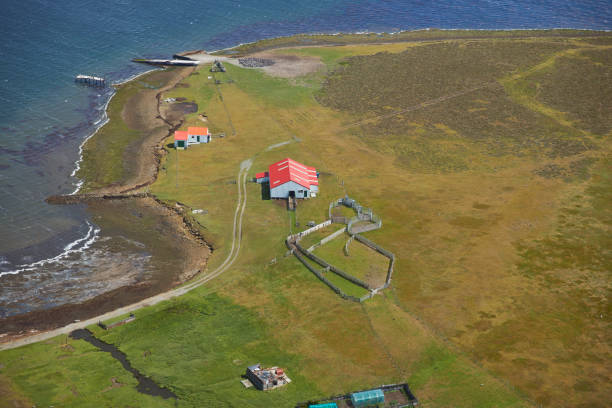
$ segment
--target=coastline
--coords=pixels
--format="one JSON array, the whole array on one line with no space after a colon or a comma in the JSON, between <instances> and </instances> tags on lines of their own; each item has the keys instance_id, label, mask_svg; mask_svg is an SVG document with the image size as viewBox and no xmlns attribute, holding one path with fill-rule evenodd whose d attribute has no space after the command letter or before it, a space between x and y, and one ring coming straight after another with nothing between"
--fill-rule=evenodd
<instances>
[{"instance_id":1,"label":"coastline","mask_svg":"<svg viewBox=\"0 0 612 408\"><path fill-rule=\"evenodd\" d=\"M362 31L352 32L318 33L316 32L266 38L250 42L241 43L237 45L209 52L214 55L225 55L224 51L236 57L243 55L242 52L253 53L272 49L299 46L338 46L356 44L362 44L404 42L421 42L428 41L486 39L508 39L550 37L556 38L577 36L594 37L604 36L612 30L605 30L570 28L541 28L535 29L527 28L505 29L480 29L464 28L460 29L452 28L426 28L414 30L402 30L391 32ZM467 35L473 32L477 34L473 36ZM505 36L499 35L505 33L509 34ZM453 33L457 35L448 35Z\"/></svg>"},{"instance_id":2,"label":"coastline","mask_svg":"<svg viewBox=\"0 0 612 408\"><path fill-rule=\"evenodd\" d=\"M422 402L430 406L606 405L609 371L601 356L607 352L605 302L607 270L606 221L612 178L606 152L611 151L612 116L597 109L610 103L612 34L603 37L491 39L383 43L342 46L294 46L247 54L243 69L226 63L227 73L209 73L206 65L157 99L168 130L182 119L182 126L208 126L212 134L227 133L212 143L174 152L172 135L150 150L121 131L151 120L127 106L159 94L163 81L176 74L153 73L125 84L109 105L109 123L84 146L84 167L94 153L113 160L116 166L140 156L161 160L155 183L148 188L130 184L141 167L129 165L109 179L90 173L108 184L94 189L90 183L75 195L49 197L46 202L70 205L49 210L83 212L79 237L87 231L86 219L101 229L100 238L86 251L56 263L68 272L46 265L3 282L8 313L23 311L17 304L59 307L0 323L0 402L29 397L28 406L154 404L284 406L403 381ZM283 237L329 218L328 204L347 195L360 198L384 220L386 227L367 238L393 251L398 261L391 286L359 307L337 296L287 251ZM267 200L266 188L249 177L284 157L293 157L319 170L323 188L316 199L300 201L298 212L288 213L283 201ZM366 246L357 245L346 235L315 251L355 278L367 282L381 279L389 263ZM177 394L177 402L141 394L129 372L69 333L84 328L119 351L144 375ZM274 395L243 388L237 379L251 360L283 368L295 381ZM276 79L284 63L295 72L309 61L318 61L318 70L286 79ZM320 271L347 294L362 296L351 280ZM121 154L110 154L99 141L114 135L125 144ZM196 267L209 241L216 244L215 254ZM326 238L336 227L312 235L311 244ZM146 268L156 262L167 268L152 276ZM65 285L62 291L45 290L53 281ZM73 163L79 139L73 139L69 163ZM268 67L248 70L260 57ZM99 98L90 123L101 117ZM138 134L139 139L163 136L162 132ZM35 275L46 268L35 295ZM84 267L99 265L88 274L70 266ZM191 254L194 267L184 268L184 259Z\"/></svg>"},{"instance_id":3,"label":"coastline","mask_svg":"<svg viewBox=\"0 0 612 408\"><path fill-rule=\"evenodd\" d=\"M78 303L69 303L47 309L6 317L0 320L0 325L3 329L0 338L0 345L19 339L88 319L130 305L172 289L194 278L204 270L212 250L194 225L190 224L186 215L186 209L171 206L149 195L140 194L129 197L96 197L88 198L92 213L98 215L110 212L127 212L134 211L145 212L145 218L156 218L162 221L157 225L164 225L164 231L158 232L161 243L168 246L165 256L159 256L165 260L169 252L181 252L177 257L181 259L182 268L177 268L177 273L173 274L160 273L156 275L130 282ZM113 267L109 265L108 276L113 276ZM100 227L112 229L113 222ZM123 216L120 221L126 220Z\"/></svg>"},{"instance_id":4,"label":"coastline","mask_svg":"<svg viewBox=\"0 0 612 408\"><path fill-rule=\"evenodd\" d=\"M103 116L97 121L95 129L92 133L85 137L79 145L78 152L78 158L74 164L74 168L70 175L70 177L76 178L78 172L79 172L83 158L83 149L87 142L98 133L99 130L109 122L108 111L108 107L117 92L116 87L123 85L151 72L160 70L157 68L153 68L143 72L132 76L122 81L116 83L112 83L111 87L115 88L102 108ZM78 193L83 184L83 180L77 178L77 181L75 185L75 190L68 195L73 195Z\"/></svg>"},{"instance_id":5,"label":"coastline","mask_svg":"<svg viewBox=\"0 0 612 408\"><path fill-rule=\"evenodd\" d=\"M132 304L157 294L165 292L190 280L206 269L206 263L213 249L204 239L196 224L189 218L188 209L173 206L139 190L155 181L162 156L165 152L162 146L163 142L182 121L180 118L177 123L169 122L159 116L157 108L151 120L157 120L165 127L156 126L155 131L143 132L138 144L142 147L139 154L139 159L143 164L137 168L137 174L133 174L125 183L111 185L81 193L88 180L79 179L78 189L69 194L49 197L46 202L53 204L84 204L98 209L112 206L114 202L122 202L144 200L152 211L157 213L157 218L173 225L172 232L167 237L176 247L178 242L187 240L195 245L186 254L191 261L183 263L182 267L176 268L171 277L164 277L164 282L145 281L124 285L82 301L0 318L0 325L3 329L0 335L0 344L37 333L54 329L76 321L82 320ZM94 132L84 139L79 148L80 158L75 167L74 174L87 165L84 155L90 148L89 143L100 137L113 118L108 114L108 110L123 102L116 99L121 87L130 85L135 80L164 71L154 68L113 86L117 87L104 106L104 117ZM167 85L153 92L146 90L138 101L142 104L159 104L159 94L172 88L192 71L191 69L166 71ZM94 235L76 240L80 242L84 238L90 244L99 238L100 227L93 225ZM63 251L51 259L59 259L75 251L73 243L69 243ZM85 246L75 250L79 251L86 250ZM94 215L100 213L96 210L92 210ZM46 259L38 263L44 263L50 260Z\"/></svg>"},{"instance_id":6,"label":"coastline","mask_svg":"<svg viewBox=\"0 0 612 408\"><path fill-rule=\"evenodd\" d=\"M71 317L81 320L91 316L91 313L99 314L100 310L111 310L135 303L144 298L144 285L123 286L123 287L100 295L81 303L67 304L54 308L14 316L4 319L0 319L3 327L7 327L4 323L11 321L17 329L7 336L0 337L0 343L9 342L15 335L23 336L26 331L34 329L39 330L50 330L72 322ZM81 202L89 200L99 200L128 199L137 198L139 190L155 181L161 158L161 144L172 131L174 126L180 126L180 122L174 125L167 123L167 134L147 137L147 142L153 142L153 147L140 153L156 170L147 175L143 173L123 184L109 186L92 190L84 194L77 194L85 182L81 180L78 190L68 195L75 202ZM105 106L104 113L106 118L95 131L82 142L79 149L81 159L76 163L75 175L81 168L81 164L84 160L83 153L87 146L111 120L106 111L115 101L116 91L110 97ZM160 70L152 69L115 85L120 86L128 85L138 78L144 77ZM313 36L309 35L298 35L257 41L246 45L262 43L271 40L289 40ZM340 33L338 34L326 34L323 36L366 36L373 33ZM267 48L248 50L249 53L272 48L279 48L293 44L281 45L275 44ZM162 293L170 288L186 282L196 275L192 276L156 293ZM213 52L218 53L222 51L237 50L245 45L242 44L226 49ZM531 29L527 30L519 29L517 30L501 30L497 32L505 32L520 31L524 32L537 31ZM131 299L121 299L116 295L130 293ZM202 240L202 247L212 251L210 244ZM165 91L152 92L158 105L160 100L156 96ZM199 240L198 235L191 230L190 239ZM399 33L420 33L427 30L405 31ZM185 218L181 220L183 227L189 227L188 223ZM319 46L323 44L314 42L304 45L313 46ZM441 38L422 39L422 41L435 41ZM396 38L395 41L411 41L410 39ZM176 81L174 85L180 81L180 74L175 76ZM143 180L143 176L147 181L135 183L135 179ZM361 37L362 43L369 43L366 38ZM460 30L437 30L448 32L456 32ZM384 41L389 42L389 37L396 34L389 34ZM157 201L157 205L164 207L162 202ZM603 30L593 30L594 34ZM108 309L100 308L104 304ZM458 39L470 39L463 37L458 37ZM540 32L552 31L544 29ZM376 39L375 44L382 41ZM344 44L328 44L331 46ZM180 218L179 213L174 216Z\"/></svg>"}]
</instances>

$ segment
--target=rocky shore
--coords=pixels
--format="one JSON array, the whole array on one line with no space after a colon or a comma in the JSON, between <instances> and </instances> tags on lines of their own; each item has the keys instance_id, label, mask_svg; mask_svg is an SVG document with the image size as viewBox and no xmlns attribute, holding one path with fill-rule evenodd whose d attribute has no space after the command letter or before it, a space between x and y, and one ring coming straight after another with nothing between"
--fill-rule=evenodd
<instances>
[{"instance_id":1,"label":"rocky shore","mask_svg":"<svg viewBox=\"0 0 612 408\"><path fill-rule=\"evenodd\" d=\"M130 283L112 289L81 302L68 304L11 316L0 319L0 343L60 327L75 321L84 320L166 291L191 279L206 268L207 261L213 249L203 237L201 227L190 215L189 209L178 203L166 203L143 190L156 180L161 161L166 152L161 143L184 122L181 113L174 112L166 118L160 110L160 103L163 93L174 88L179 82L193 72L195 68L182 68L165 71L155 71L138 78L139 82L151 79L164 82L158 89L144 89L131 96L126 103L118 97L109 103L109 109L119 110L122 117L111 119L124 121L130 128L139 131L141 136L137 141L124 146L124 160L129 156L129 173L122 181L102 185L85 175L82 193L47 197L48 204L61 205L85 204L95 223L100 226L109 246L119 252L123 249L120 239L128 239L146 243L146 251L150 252L150 268L136 278L124 279ZM96 133L85 145L82 168L88 168L88 158L97 156L100 141L95 139L108 136ZM109 270L103 274L109 279L115 279L116 274ZM154 227L144 226L143 218Z\"/></svg>"}]
</instances>

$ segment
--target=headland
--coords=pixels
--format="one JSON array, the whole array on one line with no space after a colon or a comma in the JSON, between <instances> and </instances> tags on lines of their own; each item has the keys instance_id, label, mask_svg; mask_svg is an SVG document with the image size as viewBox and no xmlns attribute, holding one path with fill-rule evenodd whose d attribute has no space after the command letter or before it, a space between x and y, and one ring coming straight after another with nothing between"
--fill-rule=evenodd
<instances>
[{"instance_id":1,"label":"headland","mask_svg":"<svg viewBox=\"0 0 612 408\"><path fill-rule=\"evenodd\" d=\"M122 350L138 370L175 393L180 404L197 406L222 401L228 405L284 406L384 384L408 382L415 395L429 406L472 406L605 405L609 394L607 298L610 266L609 248L610 134L612 123L609 112L610 33L555 30L548 31L403 33L400 41L388 35L298 37L263 41L223 51L224 56L269 59L275 64L256 69L227 64L225 73L212 73L204 66L153 72L123 86L109 106L110 122L85 144L81 170L83 198L104 208L118 199L160 201L165 209L183 206L186 219L215 250L207 265L208 271L184 286L181 295L137 310L133 322L107 331L88 325L94 335ZM326 219L329 203L348 194L381 214L386 226L364 234L395 254L397 260L391 286L363 303L348 302L337 296L285 250L284 237ZM74 405L96 399L170 405L122 387L122 393L95 388L91 394L81 394L102 372L107 384L131 384L131 379L79 342L58 336L27 347L1 352L2 378L15 393L48 404L66 401ZM288 213L283 203L265 199L259 184L246 182L259 169L290 155L320 169L320 194ZM258 361L287 368L293 383L269 394L243 389L238 380L245 366ZM313 251L335 265L348 265L365 281L373 279L380 262L356 245L348 255L341 239ZM199 125L227 136L181 151L172 148L172 130ZM59 358L65 378L81 375L75 385L60 385L39 373L53 373ZM34 392L43 383L59 390L40 397ZM330 231L309 235L313 245ZM344 293L359 291L343 281ZM82 374L83 361L96 369ZM291 64L303 65L292 73Z\"/></svg>"}]
</instances>

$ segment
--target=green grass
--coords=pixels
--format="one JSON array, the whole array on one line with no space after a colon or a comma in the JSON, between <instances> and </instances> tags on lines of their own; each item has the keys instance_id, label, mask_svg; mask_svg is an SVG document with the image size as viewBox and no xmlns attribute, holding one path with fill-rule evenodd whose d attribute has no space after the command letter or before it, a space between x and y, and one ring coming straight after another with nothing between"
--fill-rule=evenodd
<instances>
[{"instance_id":1,"label":"green grass","mask_svg":"<svg viewBox=\"0 0 612 408\"><path fill-rule=\"evenodd\" d=\"M318 98L321 102L337 109L348 110L359 114L386 113L393 109L407 108L425 101L472 88L495 80L505 74L540 61L546 56L572 46L560 42L543 44L534 42L506 41L495 41L493 48L488 42L471 42L464 43L452 42L436 43L425 46L408 48L400 53L382 53L372 56L357 56L349 59L347 64L330 76L324 90Z\"/></svg>"},{"instance_id":2,"label":"green grass","mask_svg":"<svg viewBox=\"0 0 612 408\"><path fill-rule=\"evenodd\" d=\"M310 98L310 90L245 69L228 67L233 84L221 84L225 107L211 94L204 70L188 79L191 87L175 89L171 95L189 97L204 105L211 121L227 132L227 107L238 134L166 156L158 179L150 190L159 197L209 211L196 217L215 249L208 270L220 264L229 251L236 192L235 178L242 160L253 157L252 174L287 156L316 167L322 172L320 196L301 202L295 215L302 231L308 221L326 220L329 202L347 193L382 217L384 227L366 236L397 255L392 287L362 305L341 300L291 255L282 241L292 228L284 204L262 198L259 184L247 183L248 198L240 257L226 273L186 296L138 312L136 321L101 335L119 346L138 369L181 395L179 406L276 406L406 380L425 407L531 406L531 400L543 405L606 406L610 392L607 342L608 320L610 164L602 159L611 151L607 139L594 140L537 97L528 76L551 68L557 54L579 43L548 38L542 41L458 41L410 48L404 53L354 58L331 78L326 92L339 91L342 96L323 107ZM66 401L85 406L95 399L111 406L143 405L133 387L124 386L99 397L100 389L124 371L78 345L76 355L57 360L59 339L0 354L1 374L11 380L16 390L40 405ZM243 389L238 377L250 362L284 365L294 382L284 389L265 394ZM343 126L377 113L386 113L484 80L496 81L502 78L505 86L485 89L418 110L345 130ZM570 178L543 177L534 171L550 163L577 173ZM71 397L69 378L91 393ZM292 139L295 134L301 141L267 151L269 145ZM388 84L391 80L409 74L415 75L398 86ZM248 49L283 43L275 39ZM428 38L455 33L423 33ZM59 362L65 375L54 377ZM337 249L331 256L344 257Z\"/></svg>"},{"instance_id":3,"label":"green grass","mask_svg":"<svg viewBox=\"0 0 612 408\"><path fill-rule=\"evenodd\" d=\"M138 319L130 324L102 333L101 339L116 345L130 356L133 365L144 370L159 383L172 388L184 406L202 406L206 405L239 406L246 404L256 407L279 406L289 406L295 401L316 393L316 388L300 374L300 358L283 351L273 337L267 336L266 325L249 309L233 304L229 299L215 295L190 294L177 300L166 303L138 314ZM287 368L287 373L299 386L291 384L281 389L270 392L261 392L254 389L245 389L239 381L247 366L260 362L265 366L276 365Z\"/></svg>"},{"instance_id":4,"label":"green grass","mask_svg":"<svg viewBox=\"0 0 612 408\"><path fill-rule=\"evenodd\" d=\"M102 352L84 341L68 339L64 336L60 336L43 343L39 343L8 351L3 351L0 360L3 364L2 373L10 377L16 386L33 400L37 406L56 406L69 407L132 406L173 407L173 402L140 394L135 392L136 381L131 374L122 369L122 365L107 353ZM111 378L122 384L121 387L111 388Z\"/></svg>"},{"instance_id":5,"label":"green grass","mask_svg":"<svg viewBox=\"0 0 612 408\"><path fill-rule=\"evenodd\" d=\"M515 407L523 405L520 398L508 393L504 390L493 391L493 396L490 389L490 379L480 373L475 372L464 366L457 356L440 345L433 343L422 353L421 358L412 368L413 373L408 380L412 388L441 388L443 392L431 399L421 397L421 400L425 399L428 404L439 406L450 407L468 404L474 407L491 407L493 397L495 407ZM478 388L470 386L472 382L478 383Z\"/></svg>"},{"instance_id":6,"label":"green grass","mask_svg":"<svg viewBox=\"0 0 612 408\"><path fill-rule=\"evenodd\" d=\"M219 74L219 78L228 77L235 81L237 86L252 97L256 97L264 103L268 104L274 107L293 108L304 104L311 103L312 90L306 87L296 86L289 86L289 81L285 79L273 78L257 70L249 70L237 67L227 63L227 74Z\"/></svg>"},{"instance_id":7,"label":"green grass","mask_svg":"<svg viewBox=\"0 0 612 408\"><path fill-rule=\"evenodd\" d=\"M99 130L96 135L87 142L83 149L83 158L76 176L84 181L83 192L126 180L127 170L124 166L124 154L126 146L142 137L142 133L127 126L121 117L121 113L126 102L144 88L135 83L131 82L120 87L108 107L107 112L110 121Z\"/></svg>"}]
</instances>

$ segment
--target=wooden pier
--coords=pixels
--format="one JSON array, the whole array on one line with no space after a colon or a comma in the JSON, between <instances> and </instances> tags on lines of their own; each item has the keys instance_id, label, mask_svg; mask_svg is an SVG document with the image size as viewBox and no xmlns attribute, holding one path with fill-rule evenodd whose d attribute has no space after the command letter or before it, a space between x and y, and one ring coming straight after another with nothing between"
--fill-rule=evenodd
<instances>
[{"instance_id":1,"label":"wooden pier","mask_svg":"<svg viewBox=\"0 0 612 408\"><path fill-rule=\"evenodd\" d=\"M94 87L105 87L106 83L104 78L87 75L80 75L82 74L75 76L75 82L77 83L86 85Z\"/></svg>"},{"instance_id":2,"label":"wooden pier","mask_svg":"<svg viewBox=\"0 0 612 408\"><path fill-rule=\"evenodd\" d=\"M172 59L174 60L166 59L149 59L135 58L131 60L134 62L149 64L149 65L168 66L196 66L200 64L199 61L183 59Z\"/></svg>"}]
</instances>

